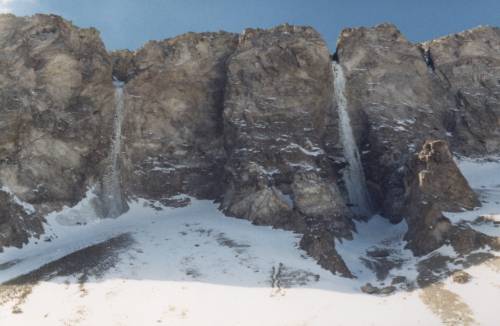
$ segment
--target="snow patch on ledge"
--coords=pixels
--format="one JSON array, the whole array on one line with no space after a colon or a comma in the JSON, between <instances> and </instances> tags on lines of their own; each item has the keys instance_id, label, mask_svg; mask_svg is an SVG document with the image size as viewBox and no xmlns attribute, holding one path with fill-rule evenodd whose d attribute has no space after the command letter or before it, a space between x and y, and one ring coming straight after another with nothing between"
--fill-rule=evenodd
<instances>
[{"instance_id":1,"label":"snow patch on ledge","mask_svg":"<svg viewBox=\"0 0 500 326\"><path fill-rule=\"evenodd\" d=\"M34 206L28 203L23 201L13 192L8 187L4 185L0 190L10 195L16 204L17 204L22 207L26 213L31 214L35 213L36 210L35 210Z\"/></svg>"}]
</instances>

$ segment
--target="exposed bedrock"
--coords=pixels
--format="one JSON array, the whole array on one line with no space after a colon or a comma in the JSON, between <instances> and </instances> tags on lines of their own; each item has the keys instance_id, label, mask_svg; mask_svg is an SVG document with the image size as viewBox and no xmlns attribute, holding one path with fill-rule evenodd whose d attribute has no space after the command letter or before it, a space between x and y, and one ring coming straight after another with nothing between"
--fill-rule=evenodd
<instances>
[{"instance_id":1,"label":"exposed bedrock","mask_svg":"<svg viewBox=\"0 0 500 326\"><path fill-rule=\"evenodd\" d=\"M465 209L472 209L481 205L479 200L456 165L446 142L439 140L426 141L420 152L414 156L410 162L405 182L407 186L406 197L404 204L404 212L409 230L405 237L408 242L408 247L417 255L425 254L438 248L448 240L456 231L450 221L443 215L442 211L453 212L459 212Z\"/></svg>"},{"instance_id":2,"label":"exposed bedrock","mask_svg":"<svg viewBox=\"0 0 500 326\"><path fill-rule=\"evenodd\" d=\"M170 201L169 197L180 194L187 194L200 198L217 199L221 201L221 207L228 215L248 219L257 224L264 224L317 235L320 230L332 234L303 243L316 245L315 253L326 257L334 253L335 236L350 237L352 228L351 215L336 185L336 173L327 155L327 142L339 136L327 134L331 124L335 124L332 103L332 80L328 48L318 33L310 28L284 25L270 30L247 30L240 35L227 33L187 34L160 42L150 42L137 52L119 51L112 54L115 76L126 81L125 92L124 143L123 163L124 169L123 182L128 195ZM343 265L342 273L347 274L349 270Z\"/></svg>"},{"instance_id":3,"label":"exposed bedrock","mask_svg":"<svg viewBox=\"0 0 500 326\"><path fill-rule=\"evenodd\" d=\"M27 241L28 236L41 230L42 215L65 205L74 205L82 198L88 186L97 180L103 167L101 163L107 155L111 131L108 127L112 120L113 87L111 77L111 62L97 31L93 29L80 29L59 17L50 15L37 15L30 17L16 17L12 15L0 15L0 188L0 248L6 245L19 245ZM33 210L25 208L34 205Z\"/></svg>"},{"instance_id":4,"label":"exposed bedrock","mask_svg":"<svg viewBox=\"0 0 500 326\"><path fill-rule=\"evenodd\" d=\"M238 217L247 218L257 224L265 224L312 234L310 241L302 241L302 247L317 257L332 257L334 251L334 237L350 237L352 228L351 215L336 184L336 172L328 156L329 144L332 140L330 125L337 123L333 108L333 84L329 52L326 45L318 33L311 28L283 25L269 30L248 29L240 35L238 48L229 60L224 109L224 131L227 160L225 167L225 192L223 196L222 207L227 214ZM334 272L337 268L330 263L330 269ZM330 234L329 238L320 235L320 233ZM338 134L334 134L333 139L338 138Z\"/></svg>"},{"instance_id":5,"label":"exposed bedrock","mask_svg":"<svg viewBox=\"0 0 500 326\"><path fill-rule=\"evenodd\" d=\"M395 222L406 218L409 225L409 247L417 254L427 253L449 240L455 244L466 238L477 237L469 242L477 248L489 240L482 239L471 230L462 231L452 227L442 213L447 210L468 209L480 205L453 161L445 142L425 143L423 152L417 153L425 141L431 139L443 139L450 143L453 153L467 155L481 155L498 152L500 76L500 29L487 27L476 29L422 44L411 44L392 24L383 24L372 28L345 29L341 34L335 56L343 67L347 82L346 94L354 131L363 154L362 158L369 188L382 213ZM419 170L423 163L432 166L422 157L429 147L443 157L443 162L428 169Z\"/></svg>"},{"instance_id":6,"label":"exposed bedrock","mask_svg":"<svg viewBox=\"0 0 500 326\"><path fill-rule=\"evenodd\" d=\"M222 192L222 178L225 159L223 119L223 105L226 76L226 62L237 46L237 35L223 32L196 34L190 33L171 39L149 42L132 56L128 51L113 52L113 57L115 77L127 80L124 90L125 113L123 127L124 152L122 156L123 168L123 184L128 195L153 199L165 199L181 193L201 198L218 199Z\"/></svg>"},{"instance_id":7,"label":"exposed bedrock","mask_svg":"<svg viewBox=\"0 0 500 326\"><path fill-rule=\"evenodd\" d=\"M446 139L446 131L443 124L445 112L453 106L453 100L427 65L418 46L409 42L394 25L384 24L371 28L346 29L341 33L338 43L337 55L346 77L346 95L353 128L362 154L362 159L368 184L375 202L384 215L396 221L402 220L405 187L403 182L405 165L425 140L431 138Z\"/></svg>"},{"instance_id":8,"label":"exposed bedrock","mask_svg":"<svg viewBox=\"0 0 500 326\"><path fill-rule=\"evenodd\" d=\"M344 233L349 224L349 213L335 184L335 172L327 157L324 142L327 137L328 125L332 109L332 81L328 49L318 33L310 28L284 25L270 30L246 30L240 37L238 49L229 61L224 111L225 144L228 155L225 171L226 189L223 202L223 210L232 215L249 218L256 223L272 225L300 230L308 229L309 218L315 222L321 220L339 226L338 233Z\"/></svg>"},{"instance_id":9,"label":"exposed bedrock","mask_svg":"<svg viewBox=\"0 0 500 326\"><path fill-rule=\"evenodd\" d=\"M150 41L139 50L107 53L95 29L79 29L58 16L44 15L20 18L10 15L0 16L0 246L23 244L31 233L40 233L44 214L79 201L90 186L100 190L111 165L120 174L111 185L119 184L125 198L144 198L179 205L174 196L184 194L203 199L217 200L225 214L305 234L300 245L324 267L346 276L353 276L335 250L335 239L352 237L354 216L346 199L346 188L341 177L347 163L342 146L330 54L322 38L313 28L283 25L268 30L248 29L241 33L189 33L162 41ZM374 207L396 223L406 217L410 229L406 239L416 254L427 252L449 241L458 249L486 241L464 227L451 227L441 211L475 207L477 200L453 162L447 143L453 153L481 155L499 151L500 75L500 40L498 28L481 28L421 44L411 44L393 25L384 24L371 28L346 29L341 33L334 58L341 65L345 108L349 116ZM113 78L125 83L114 89ZM117 107L123 119L116 123ZM121 146L111 146L119 136Z\"/></svg>"},{"instance_id":10,"label":"exposed bedrock","mask_svg":"<svg viewBox=\"0 0 500 326\"><path fill-rule=\"evenodd\" d=\"M500 29L492 27L481 27L448 36L421 44L428 52L434 64L436 73L442 84L454 99L454 105L448 109L444 126L451 135L450 140L454 151L469 155L475 155L487 153L498 153L500 149Z\"/></svg>"}]
</instances>

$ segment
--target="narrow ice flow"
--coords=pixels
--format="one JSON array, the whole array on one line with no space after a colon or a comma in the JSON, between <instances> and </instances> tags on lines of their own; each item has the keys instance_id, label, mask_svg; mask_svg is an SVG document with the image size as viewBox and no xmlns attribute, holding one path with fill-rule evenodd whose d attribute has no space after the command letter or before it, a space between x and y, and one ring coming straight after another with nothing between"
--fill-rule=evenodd
<instances>
[{"instance_id":1,"label":"narrow ice flow","mask_svg":"<svg viewBox=\"0 0 500 326\"><path fill-rule=\"evenodd\" d=\"M124 83L114 79L115 93L115 105L114 128L114 133L111 148L111 161L110 172L105 185L104 194L107 207L107 217L116 217L120 215L125 211L125 207L122 195L120 177L121 176L120 169L120 164L119 160L120 156L122 140L122 129L124 105L123 89Z\"/></svg>"},{"instance_id":2,"label":"narrow ice flow","mask_svg":"<svg viewBox=\"0 0 500 326\"><path fill-rule=\"evenodd\" d=\"M337 102L340 125L340 137L344 152L344 156L348 164L343 173L343 178L348 195L348 198L353 211L357 214L364 216L370 216L372 211L369 195L367 191L367 187L359 152L354 136L350 121L349 115L347 109L347 100L345 94L345 77L341 65L333 60L332 65L332 69L334 80L334 85L335 97Z\"/></svg>"}]
</instances>

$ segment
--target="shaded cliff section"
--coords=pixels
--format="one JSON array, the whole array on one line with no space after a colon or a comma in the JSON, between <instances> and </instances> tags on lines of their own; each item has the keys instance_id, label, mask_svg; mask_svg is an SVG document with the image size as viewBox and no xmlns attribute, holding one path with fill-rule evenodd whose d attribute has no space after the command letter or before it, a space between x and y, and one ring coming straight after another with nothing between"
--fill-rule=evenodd
<instances>
[{"instance_id":1,"label":"shaded cliff section","mask_svg":"<svg viewBox=\"0 0 500 326\"><path fill-rule=\"evenodd\" d=\"M482 27L421 44L414 44L408 41L393 24L382 24L371 28L345 29L340 36L335 56L343 67L346 76L349 107L358 144L362 150L362 160L370 190L382 214L396 223L405 217L410 228L406 237L413 252L420 255L425 254L446 243L457 244L457 239L476 237L471 230L456 230L442 214L443 210L471 209L480 204L475 195L471 204L472 191L457 169L449 151L459 155L476 156L500 153L499 135L500 129L500 28ZM488 241L475 241L469 241L478 247Z\"/></svg>"},{"instance_id":2,"label":"shaded cliff section","mask_svg":"<svg viewBox=\"0 0 500 326\"><path fill-rule=\"evenodd\" d=\"M0 248L9 245L19 246L26 242L29 236L42 232L43 215L66 205L74 205L83 197L86 189L98 180L109 146L113 112L113 88L111 78L112 68L110 58L100 38L98 30L92 29L80 29L60 17L51 15L35 15L31 17L18 17L8 14L0 16L0 218Z\"/></svg>"}]
</instances>

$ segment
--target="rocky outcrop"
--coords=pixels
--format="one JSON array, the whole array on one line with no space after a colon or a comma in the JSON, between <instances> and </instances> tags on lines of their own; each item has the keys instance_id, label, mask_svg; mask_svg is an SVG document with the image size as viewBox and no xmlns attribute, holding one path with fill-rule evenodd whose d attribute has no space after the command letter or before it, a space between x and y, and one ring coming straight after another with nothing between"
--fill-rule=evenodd
<instances>
[{"instance_id":1,"label":"rocky outcrop","mask_svg":"<svg viewBox=\"0 0 500 326\"><path fill-rule=\"evenodd\" d=\"M61 206L76 204L82 197L87 188L98 178L101 170L100 165L106 157L110 138L112 115L113 90L111 80L111 63L96 29L79 29L58 16L48 15L37 15L30 17L16 17L12 15L0 15L0 182L2 187L0 205L1 216L0 221L0 248L6 245L21 245L31 233L40 231L42 215ZM13 199L15 197L36 207L30 218L25 215Z\"/></svg>"},{"instance_id":2,"label":"rocky outcrop","mask_svg":"<svg viewBox=\"0 0 500 326\"><path fill-rule=\"evenodd\" d=\"M490 241L468 230L453 227L441 212L472 208L480 204L455 165L444 142L427 142L422 152L416 155L417 149L428 139L444 139L450 143L454 152L460 154L485 154L499 151L498 140L499 84L496 72L499 65L500 34L498 28L480 28L422 44L411 44L392 24L383 24L372 28L347 29L342 32L335 57L343 67L347 79L346 94L353 127L363 154L362 158L369 188L383 215L396 222L406 217L409 225L408 239L410 248L417 254L427 253L449 240L456 247L463 247L461 239L476 248ZM429 164L436 157L440 157L440 164Z\"/></svg>"},{"instance_id":3,"label":"rocky outcrop","mask_svg":"<svg viewBox=\"0 0 500 326\"><path fill-rule=\"evenodd\" d=\"M123 129L124 141L124 151L122 158L124 167L123 180L125 191L129 196L142 197L161 200L180 194L187 194L201 198L218 199L222 190L221 183L225 158L223 120L222 114L226 73L226 62L237 46L237 35L228 33L216 33L188 34L158 42L149 42L132 56L129 52L118 52L113 54L115 76L127 81L124 91L125 113Z\"/></svg>"},{"instance_id":4,"label":"rocky outcrop","mask_svg":"<svg viewBox=\"0 0 500 326\"><path fill-rule=\"evenodd\" d=\"M449 233L453 227L449 220L442 214L443 211L458 212L464 209L472 209L481 205L479 200L454 162L446 142L439 140L426 141L421 150L413 159L408 170L406 198L404 205L404 212L409 230L405 237L408 242L408 247L418 255L425 254L439 247L449 239Z\"/></svg>"},{"instance_id":5,"label":"rocky outcrop","mask_svg":"<svg viewBox=\"0 0 500 326\"><path fill-rule=\"evenodd\" d=\"M239 35L230 33L188 33L168 40L147 42L140 50L107 53L95 29L79 29L58 16L44 15L20 18L10 15L0 15L0 246L23 244L29 235L41 232L45 213L77 202L90 186L104 192L109 167L122 173L112 181L128 199L142 197L176 206L187 202L175 196L185 194L198 198L218 200L225 214L302 233L301 246L325 268L349 277L353 276L335 249L335 240L352 237L354 216L344 198L346 191L340 177L347 163L341 141L330 54L320 35L310 27L283 25L268 30L248 29ZM344 94L373 204L395 223L407 218L409 247L417 254L427 253L448 241L459 251L493 242L461 226L452 226L442 212L475 207L479 202L456 167L445 141L428 141L419 154L418 149L429 138L449 141L452 151L464 154L478 154L499 151L500 96L498 76L500 40L498 28L482 28L422 44L411 44L393 25L384 24L371 28L345 29L340 36L337 52L331 57L340 63L346 82ZM120 145L110 164L110 144L114 136ZM123 125L114 118L116 106L123 115ZM112 79L123 81L123 88L116 88L117 101Z\"/></svg>"},{"instance_id":6,"label":"rocky outcrop","mask_svg":"<svg viewBox=\"0 0 500 326\"><path fill-rule=\"evenodd\" d=\"M38 234L43 231L40 219L33 216L34 211L28 208L27 210L17 197L5 188L0 191L0 252L3 246L12 246L21 247L26 241L28 236L32 234Z\"/></svg>"},{"instance_id":7,"label":"rocky outcrop","mask_svg":"<svg viewBox=\"0 0 500 326\"><path fill-rule=\"evenodd\" d=\"M282 227L306 229L307 217L322 218L344 224L348 213L335 185L335 174L327 159L323 142L326 133L327 119L332 109L332 83L329 53L318 33L311 29L284 25L271 30L246 30L240 37L238 49L229 62L224 112L225 136L228 159L226 166L227 189L224 195L223 208L231 215L249 218L256 223L269 224Z\"/></svg>"},{"instance_id":8,"label":"rocky outcrop","mask_svg":"<svg viewBox=\"0 0 500 326\"><path fill-rule=\"evenodd\" d=\"M302 241L303 247L319 257L324 256L319 262L334 259L334 237L320 237L319 231L338 236L349 237L352 229L351 215L336 185L336 172L327 154L328 125L332 123L332 93L333 89L330 59L328 49L318 33L311 28L283 25L270 30L257 30L249 29L240 35L238 48L229 61L224 110L224 125L225 145L228 157L225 167L225 190L222 207L228 215L251 219L255 224L265 224L311 234L308 241ZM338 264L329 264L331 270L336 271Z\"/></svg>"},{"instance_id":9,"label":"rocky outcrop","mask_svg":"<svg viewBox=\"0 0 500 326\"><path fill-rule=\"evenodd\" d=\"M447 112L445 123L446 128L451 134L450 140L455 150L468 155L475 155L487 153L497 153L500 149L500 29L491 27L481 27L438 39L423 44L434 65L436 74L455 102L453 108Z\"/></svg>"},{"instance_id":10,"label":"rocky outcrop","mask_svg":"<svg viewBox=\"0 0 500 326\"><path fill-rule=\"evenodd\" d=\"M443 125L444 114L453 104L441 82L427 65L419 46L409 42L393 24L383 24L372 28L345 29L340 35L336 56L343 68L346 80L346 95L353 128L362 154L362 159L368 184L375 202L379 204L381 212L396 222L403 218L402 212L405 188L403 180L405 172L404 167L424 140L431 138L446 139L446 130Z\"/></svg>"}]
</instances>

